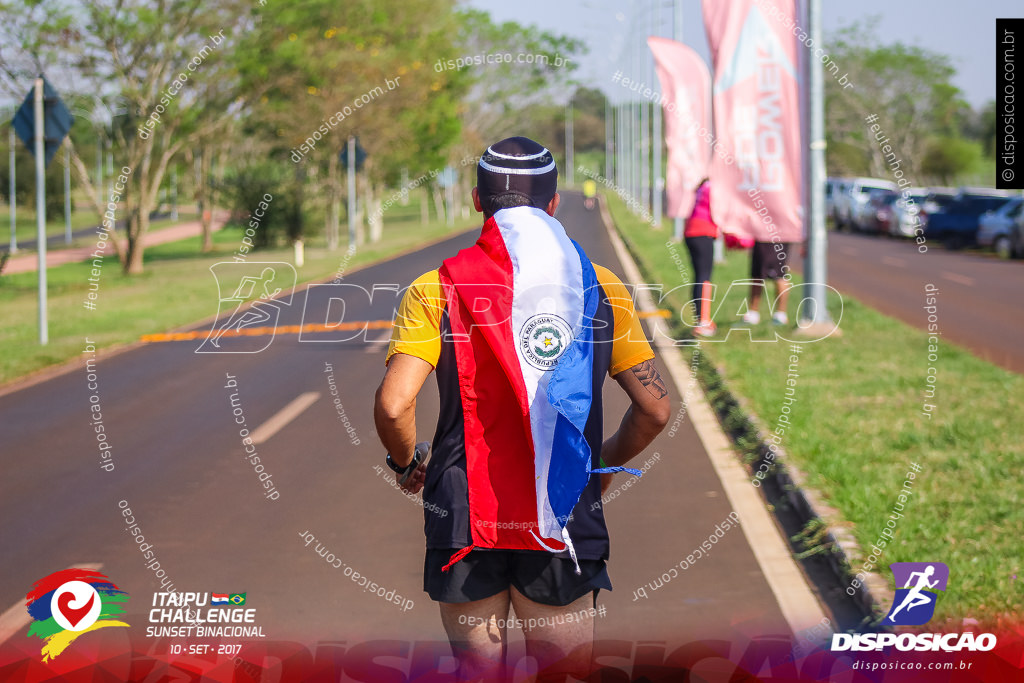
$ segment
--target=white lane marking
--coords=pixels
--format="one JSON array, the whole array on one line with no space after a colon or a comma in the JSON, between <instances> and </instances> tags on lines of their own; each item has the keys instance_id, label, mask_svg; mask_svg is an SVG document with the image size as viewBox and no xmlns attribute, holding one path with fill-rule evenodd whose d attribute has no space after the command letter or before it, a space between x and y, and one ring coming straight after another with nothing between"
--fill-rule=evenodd
<instances>
[{"instance_id":1,"label":"white lane marking","mask_svg":"<svg viewBox=\"0 0 1024 683\"><path fill-rule=\"evenodd\" d=\"M889 256L882 256L881 261L884 264L893 266L902 267L906 265L906 262L902 259Z\"/></svg>"},{"instance_id":2,"label":"white lane marking","mask_svg":"<svg viewBox=\"0 0 1024 683\"><path fill-rule=\"evenodd\" d=\"M377 341L372 341L368 342L364 349L364 353L371 354L375 354L386 350L390 343L390 338L389 340Z\"/></svg>"},{"instance_id":3,"label":"white lane marking","mask_svg":"<svg viewBox=\"0 0 1024 683\"><path fill-rule=\"evenodd\" d=\"M251 433L251 439L256 444L261 444L268 440L311 405L320 397L320 392L307 392L300 395L271 417Z\"/></svg>"},{"instance_id":4,"label":"white lane marking","mask_svg":"<svg viewBox=\"0 0 1024 683\"><path fill-rule=\"evenodd\" d=\"M974 286L975 282L973 278L946 271L942 271L941 274L943 278L967 286Z\"/></svg>"},{"instance_id":5,"label":"white lane marking","mask_svg":"<svg viewBox=\"0 0 1024 683\"><path fill-rule=\"evenodd\" d=\"M683 360L663 319L653 317L648 318L659 354L689 410L690 418L733 509L740 516L741 526L750 548L774 596L782 614L794 634L819 626L825 618L824 611L806 581L781 534L732 449L731 443L724 433L698 384L690 381L690 367ZM611 218L602 202L602 214L607 232L620 262L627 282L643 282L640 272L620 237L613 229ZM638 289L638 307L644 310L655 310L655 304L648 289Z\"/></svg>"},{"instance_id":6,"label":"white lane marking","mask_svg":"<svg viewBox=\"0 0 1024 683\"><path fill-rule=\"evenodd\" d=\"M24 629L32 619L28 612L23 598L9 608L0 615L0 645ZM98 571L103 567L103 563L85 563L72 565L66 569L77 568Z\"/></svg>"}]
</instances>

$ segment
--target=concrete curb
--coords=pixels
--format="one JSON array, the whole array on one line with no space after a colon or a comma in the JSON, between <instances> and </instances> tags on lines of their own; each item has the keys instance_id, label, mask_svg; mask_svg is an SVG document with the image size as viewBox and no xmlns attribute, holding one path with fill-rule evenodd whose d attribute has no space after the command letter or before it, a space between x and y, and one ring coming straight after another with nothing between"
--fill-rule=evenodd
<instances>
[{"instance_id":1,"label":"concrete curb","mask_svg":"<svg viewBox=\"0 0 1024 683\"><path fill-rule=\"evenodd\" d=\"M806 475L790 461L784 448L777 446L766 477L780 496L784 498L799 517L803 526L819 522L824 524L822 545L830 551L823 554L838 582L849 586L855 577L850 568L862 562L865 556L839 512L827 504L820 493L808 485ZM725 420L729 413L730 404L735 405L742 414L747 427L745 436L755 441L754 449L759 455L758 459L744 466L751 474L767 459L769 431L743 397L735 395L729 388L728 378L723 368L708 361L706 353L701 360L702 370L718 380L721 384L715 389L720 395L719 399L710 401L717 417L725 430ZM891 603L894 595L883 576L872 572L865 572L867 579L855 591L854 600L866 617L872 615L875 610ZM737 429L729 437L737 445ZM702 386L708 391L707 377L702 377Z\"/></svg>"}]
</instances>

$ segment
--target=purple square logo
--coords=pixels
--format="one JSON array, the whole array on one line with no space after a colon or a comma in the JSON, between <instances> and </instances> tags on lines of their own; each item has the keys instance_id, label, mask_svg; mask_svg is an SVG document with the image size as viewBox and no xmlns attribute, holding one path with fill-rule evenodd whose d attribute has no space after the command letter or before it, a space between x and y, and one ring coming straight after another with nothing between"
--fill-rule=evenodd
<instances>
[{"instance_id":1,"label":"purple square logo","mask_svg":"<svg viewBox=\"0 0 1024 683\"><path fill-rule=\"evenodd\" d=\"M949 568L942 562L906 562L890 564L895 580L896 595L893 604L884 620L886 625L897 625L912 626L925 624L932 618L939 591L944 591L948 585Z\"/></svg>"}]
</instances>

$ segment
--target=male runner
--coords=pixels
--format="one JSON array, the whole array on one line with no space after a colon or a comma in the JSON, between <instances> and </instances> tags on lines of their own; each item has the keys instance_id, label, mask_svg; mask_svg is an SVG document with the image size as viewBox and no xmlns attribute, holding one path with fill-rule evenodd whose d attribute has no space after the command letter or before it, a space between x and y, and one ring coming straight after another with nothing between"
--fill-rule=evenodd
<instances>
[{"instance_id":1,"label":"male runner","mask_svg":"<svg viewBox=\"0 0 1024 683\"><path fill-rule=\"evenodd\" d=\"M586 676L591 664L597 592L612 587L605 566L610 546L599 498L615 471L642 451L667 424L670 402L625 286L607 269L592 263L553 217L559 204L556 167L549 151L531 139L515 137L491 145L480 159L473 203L486 219L478 242L414 281L400 304L387 357L387 371L375 398L375 421L390 464L409 492L423 491L424 503L450 511L450 515L425 514L424 588L437 603L463 679L501 679L507 638L506 623L511 605L521 623L537 624L524 629L527 648L545 674ZM414 469L416 395L432 369L436 371L441 407L430 460ZM603 441L601 386L607 373L625 390L632 403L615 434Z\"/></svg>"}]
</instances>

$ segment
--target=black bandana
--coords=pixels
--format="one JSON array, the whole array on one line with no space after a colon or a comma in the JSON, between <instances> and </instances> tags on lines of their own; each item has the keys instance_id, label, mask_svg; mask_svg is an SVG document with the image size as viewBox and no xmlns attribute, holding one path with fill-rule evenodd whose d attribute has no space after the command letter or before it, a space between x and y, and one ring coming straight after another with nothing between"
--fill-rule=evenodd
<instances>
[{"instance_id":1,"label":"black bandana","mask_svg":"<svg viewBox=\"0 0 1024 683\"><path fill-rule=\"evenodd\" d=\"M477 186L481 201L485 202L491 198L508 194L516 194L528 197L536 208L544 209L556 193L557 179L557 170L552 154L537 142L525 137L511 137L491 145L481 157L477 169Z\"/></svg>"}]
</instances>

